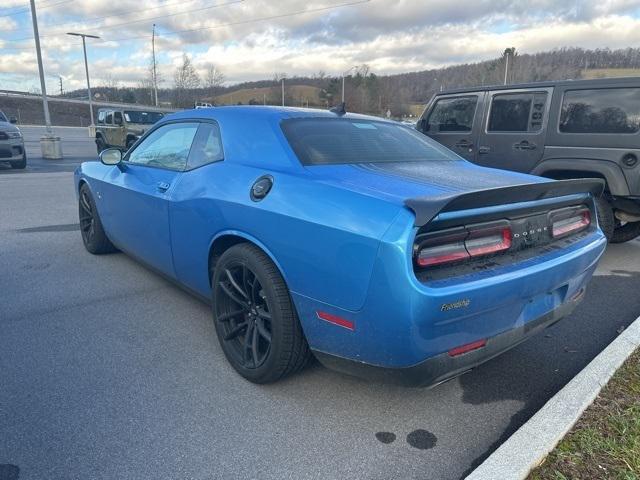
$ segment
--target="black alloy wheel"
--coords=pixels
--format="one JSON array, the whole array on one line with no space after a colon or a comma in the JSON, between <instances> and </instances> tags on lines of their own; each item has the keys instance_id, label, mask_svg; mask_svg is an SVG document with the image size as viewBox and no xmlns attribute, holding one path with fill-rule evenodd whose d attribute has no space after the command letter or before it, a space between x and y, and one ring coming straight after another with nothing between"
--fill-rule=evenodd
<instances>
[{"instance_id":1,"label":"black alloy wheel","mask_svg":"<svg viewBox=\"0 0 640 480\"><path fill-rule=\"evenodd\" d=\"M274 382L302 369L310 358L311 354L288 289L280 272L271 259L258 247L249 243L241 243L233 246L212 261L211 272L214 323L219 341L226 358L237 372L251 382L262 384Z\"/></svg>"},{"instance_id":2,"label":"black alloy wheel","mask_svg":"<svg viewBox=\"0 0 640 480\"><path fill-rule=\"evenodd\" d=\"M106 235L103 228L90 190L88 186L85 184L81 186L79 193L79 220L82 239L86 249L91 253L96 254L108 253L116 250Z\"/></svg>"},{"instance_id":3,"label":"black alloy wheel","mask_svg":"<svg viewBox=\"0 0 640 480\"><path fill-rule=\"evenodd\" d=\"M238 362L246 369L254 369L263 365L270 352L272 336L272 319L264 290L255 274L246 264L239 263L226 266L224 274L218 281L217 287L219 291L217 298L217 321L221 324L222 340L226 342Z\"/></svg>"}]
</instances>

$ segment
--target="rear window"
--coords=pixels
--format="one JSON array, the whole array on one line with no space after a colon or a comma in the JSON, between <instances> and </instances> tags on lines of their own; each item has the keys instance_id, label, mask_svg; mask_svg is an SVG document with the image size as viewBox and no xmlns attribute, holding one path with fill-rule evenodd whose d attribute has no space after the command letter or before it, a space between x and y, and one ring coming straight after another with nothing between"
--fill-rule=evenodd
<instances>
[{"instance_id":1,"label":"rear window","mask_svg":"<svg viewBox=\"0 0 640 480\"><path fill-rule=\"evenodd\" d=\"M460 160L458 156L411 128L398 124L368 120L341 118L305 118L303 119L290 119L282 121L282 129L287 140L300 161L305 165L347 164L393 162L416 162L436 160Z\"/></svg>"},{"instance_id":2,"label":"rear window","mask_svg":"<svg viewBox=\"0 0 640 480\"><path fill-rule=\"evenodd\" d=\"M640 128L640 88L613 88L609 89L575 90L565 92L563 100L559 128L561 133L580 133L629 134L638 132Z\"/></svg>"},{"instance_id":3,"label":"rear window","mask_svg":"<svg viewBox=\"0 0 640 480\"><path fill-rule=\"evenodd\" d=\"M487 131L492 132L536 132L542 129L542 122L547 96L547 92L533 92L531 93L515 93L495 95L492 101Z\"/></svg>"},{"instance_id":4,"label":"rear window","mask_svg":"<svg viewBox=\"0 0 640 480\"><path fill-rule=\"evenodd\" d=\"M153 124L163 118L163 113L159 112L133 111L125 111L124 116L127 122L131 123L144 124Z\"/></svg>"},{"instance_id":5,"label":"rear window","mask_svg":"<svg viewBox=\"0 0 640 480\"><path fill-rule=\"evenodd\" d=\"M471 96L444 98L437 100L428 118L426 128L430 133L449 132L471 132L478 99L476 95Z\"/></svg>"}]
</instances>

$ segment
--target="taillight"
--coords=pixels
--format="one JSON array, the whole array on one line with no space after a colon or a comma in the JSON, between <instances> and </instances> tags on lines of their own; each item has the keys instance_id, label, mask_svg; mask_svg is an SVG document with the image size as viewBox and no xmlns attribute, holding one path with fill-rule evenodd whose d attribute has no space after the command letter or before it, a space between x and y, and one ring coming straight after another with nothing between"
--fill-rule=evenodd
<instances>
[{"instance_id":1,"label":"taillight","mask_svg":"<svg viewBox=\"0 0 640 480\"><path fill-rule=\"evenodd\" d=\"M506 221L501 221L458 229L452 232L433 236L418 244L417 249L416 262L421 268L455 262L467 259L496 253L508 250L512 243L512 232Z\"/></svg>"},{"instance_id":2,"label":"taillight","mask_svg":"<svg viewBox=\"0 0 640 480\"><path fill-rule=\"evenodd\" d=\"M591 215L589 210L585 208L581 209L571 209L556 211L551 213L552 231L553 238L563 237L570 234L576 233L587 228L591 223Z\"/></svg>"},{"instance_id":3,"label":"taillight","mask_svg":"<svg viewBox=\"0 0 640 480\"><path fill-rule=\"evenodd\" d=\"M471 232L469 238L465 240L465 244L470 256L478 256L495 253L507 250L511 247L512 239L512 233L510 227L505 227L497 230L492 233L480 231L478 232Z\"/></svg>"},{"instance_id":4,"label":"taillight","mask_svg":"<svg viewBox=\"0 0 640 480\"><path fill-rule=\"evenodd\" d=\"M417 259L418 265L424 267L446 263L452 262L464 259L470 256L466 249L463 241L459 241L452 243L447 243L440 245L433 246L420 249Z\"/></svg>"}]
</instances>

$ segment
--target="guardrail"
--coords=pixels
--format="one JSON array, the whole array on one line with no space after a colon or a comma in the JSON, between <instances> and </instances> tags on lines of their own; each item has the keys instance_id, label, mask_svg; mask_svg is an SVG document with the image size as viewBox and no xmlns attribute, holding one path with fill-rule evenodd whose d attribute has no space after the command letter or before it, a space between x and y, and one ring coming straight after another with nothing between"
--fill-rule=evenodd
<instances>
[{"instance_id":1,"label":"guardrail","mask_svg":"<svg viewBox=\"0 0 640 480\"><path fill-rule=\"evenodd\" d=\"M92 103L97 106L102 107L111 107L135 109L142 109L151 111L168 112L174 112L179 110L173 108L161 107L139 104L112 102L98 100L94 100ZM41 98L41 94L9 90L0 89L0 96L6 96L32 99ZM72 103L88 105L88 100L73 99L62 97L47 95L47 100L50 101Z\"/></svg>"}]
</instances>

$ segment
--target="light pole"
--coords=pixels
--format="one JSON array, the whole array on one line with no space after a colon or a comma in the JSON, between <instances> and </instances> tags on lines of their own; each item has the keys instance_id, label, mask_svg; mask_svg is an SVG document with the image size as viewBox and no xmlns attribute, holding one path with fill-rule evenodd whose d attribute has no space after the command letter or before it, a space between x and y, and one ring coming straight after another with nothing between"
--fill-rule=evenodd
<instances>
[{"instance_id":1,"label":"light pole","mask_svg":"<svg viewBox=\"0 0 640 480\"><path fill-rule=\"evenodd\" d=\"M352 71L354 69L358 67L356 66L352 66L352 67L345 71L342 75L342 103L346 102L345 101L345 79L346 75Z\"/></svg>"},{"instance_id":2,"label":"light pole","mask_svg":"<svg viewBox=\"0 0 640 480\"><path fill-rule=\"evenodd\" d=\"M98 36L87 34L69 32L66 34L73 36L78 36L82 38L85 68L87 84L88 96L89 100L90 116L90 127L94 127L94 119L92 101L92 96L91 92L89 74L87 58L86 49L86 45L85 38L87 37L97 39L101 38Z\"/></svg>"},{"instance_id":3,"label":"light pole","mask_svg":"<svg viewBox=\"0 0 640 480\"><path fill-rule=\"evenodd\" d=\"M43 105L45 123L47 135L51 135L52 131L46 91L45 77L44 72L39 37L35 0L30 0L31 11L35 42L37 60L39 72Z\"/></svg>"},{"instance_id":4,"label":"light pole","mask_svg":"<svg viewBox=\"0 0 640 480\"><path fill-rule=\"evenodd\" d=\"M154 22L153 26L152 37L152 45L153 67L152 75L153 77L154 104L157 108L158 105L157 79L156 67L157 67L156 63L155 46L155 28L156 26Z\"/></svg>"},{"instance_id":5,"label":"light pole","mask_svg":"<svg viewBox=\"0 0 640 480\"><path fill-rule=\"evenodd\" d=\"M282 105L284 108L285 104L285 88L284 86L285 80L284 76L281 80L282 84Z\"/></svg>"}]
</instances>

